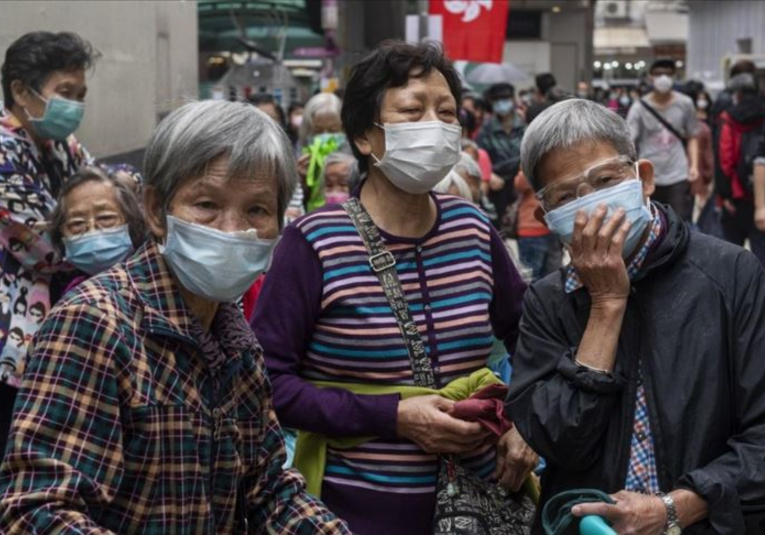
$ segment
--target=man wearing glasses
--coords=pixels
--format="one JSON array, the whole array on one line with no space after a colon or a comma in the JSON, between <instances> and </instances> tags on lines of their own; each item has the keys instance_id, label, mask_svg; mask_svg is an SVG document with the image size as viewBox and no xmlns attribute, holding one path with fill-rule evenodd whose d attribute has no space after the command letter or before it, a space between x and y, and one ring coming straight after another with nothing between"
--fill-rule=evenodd
<instances>
[{"instance_id":1,"label":"man wearing glasses","mask_svg":"<svg viewBox=\"0 0 765 535\"><path fill-rule=\"evenodd\" d=\"M754 256L745 250L691 231L670 207L650 201L655 189L654 165L649 160L638 160L629 128L623 119L593 102L569 99L546 110L527 128L520 151L523 170L541 202L538 215L563 242L571 254L571 265L533 285L527 292L507 407L522 436L548 463L542 478L542 506L551 496L566 490L591 487L611 494L616 503L578 504L572 511L576 515L602 515L618 533L762 533L765 500L765 273Z\"/></svg>"}]
</instances>

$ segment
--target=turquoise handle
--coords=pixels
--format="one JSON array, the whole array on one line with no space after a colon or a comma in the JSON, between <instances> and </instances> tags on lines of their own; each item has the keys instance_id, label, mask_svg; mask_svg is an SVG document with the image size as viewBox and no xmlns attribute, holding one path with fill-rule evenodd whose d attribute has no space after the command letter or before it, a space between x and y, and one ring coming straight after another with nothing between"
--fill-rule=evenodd
<instances>
[{"instance_id":1,"label":"turquoise handle","mask_svg":"<svg viewBox=\"0 0 765 535\"><path fill-rule=\"evenodd\" d=\"M583 516L579 525L579 531L581 535L617 535L616 533L602 517L594 515Z\"/></svg>"}]
</instances>

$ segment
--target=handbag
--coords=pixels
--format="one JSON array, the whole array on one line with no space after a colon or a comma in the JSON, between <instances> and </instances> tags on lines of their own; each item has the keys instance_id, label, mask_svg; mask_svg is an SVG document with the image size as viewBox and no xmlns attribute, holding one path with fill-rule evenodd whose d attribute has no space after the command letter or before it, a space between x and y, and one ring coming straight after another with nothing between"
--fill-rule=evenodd
<instances>
[{"instance_id":1,"label":"handbag","mask_svg":"<svg viewBox=\"0 0 765 535\"><path fill-rule=\"evenodd\" d=\"M531 498L521 493L509 493L496 484L489 483L463 467L455 455L441 455L439 459L439 472L433 530L434 535L528 535L535 515L535 507ZM351 198L342 205L350 217L366 248L371 268L379 280L394 315L408 352L415 385L435 389L436 382L431 363L415 322L411 315L395 266L395 258L387 249L373 220L357 198Z\"/></svg>"}]
</instances>

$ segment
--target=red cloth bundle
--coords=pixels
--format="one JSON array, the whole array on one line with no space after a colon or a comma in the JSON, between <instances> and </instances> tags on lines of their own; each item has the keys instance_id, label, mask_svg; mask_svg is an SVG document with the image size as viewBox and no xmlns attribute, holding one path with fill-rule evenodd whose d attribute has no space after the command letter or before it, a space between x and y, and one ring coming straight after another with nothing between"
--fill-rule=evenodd
<instances>
[{"instance_id":1,"label":"red cloth bundle","mask_svg":"<svg viewBox=\"0 0 765 535\"><path fill-rule=\"evenodd\" d=\"M493 384L483 388L467 399L454 404L450 412L450 416L467 421L476 422L499 438L512 428L512 422L504 416L504 402L509 388L503 384Z\"/></svg>"}]
</instances>

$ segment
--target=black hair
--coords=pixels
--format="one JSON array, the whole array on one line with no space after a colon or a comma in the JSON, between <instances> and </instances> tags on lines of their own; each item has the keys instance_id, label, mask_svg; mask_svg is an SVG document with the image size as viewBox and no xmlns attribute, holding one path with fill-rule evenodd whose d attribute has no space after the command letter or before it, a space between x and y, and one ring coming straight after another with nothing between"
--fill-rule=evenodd
<instances>
[{"instance_id":1,"label":"black hair","mask_svg":"<svg viewBox=\"0 0 765 535\"><path fill-rule=\"evenodd\" d=\"M26 315L28 307L28 304L26 298L28 292L27 288L23 286L19 288L19 295L13 305L13 314L22 314ZM21 304L24 308L23 312L18 311Z\"/></svg>"},{"instance_id":2,"label":"black hair","mask_svg":"<svg viewBox=\"0 0 765 535\"><path fill-rule=\"evenodd\" d=\"M546 96L551 89L557 85L557 81L552 73L541 73L535 76L535 84L537 88L541 94Z\"/></svg>"},{"instance_id":3,"label":"black hair","mask_svg":"<svg viewBox=\"0 0 765 535\"><path fill-rule=\"evenodd\" d=\"M475 115L471 112L464 108L459 109L459 121L464 131L468 132L472 132L476 127L476 119Z\"/></svg>"},{"instance_id":4,"label":"black hair","mask_svg":"<svg viewBox=\"0 0 765 535\"><path fill-rule=\"evenodd\" d=\"M512 98L515 94L515 89L512 84L503 82L491 85L484 93L484 98L489 102L505 98Z\"/></svg>"},{"instance_id":5,"label":"black hair","mask_svg":"<svg viewBox=\"0 0 765 535\"><path fill-rule=\"evenodd\" d=\"M17 327L15 327L11 329L10 328L9 335L14 334L19 337L22 342L23 342L25 338L24 333L21 328Z\"/></svg>"},{"instance_id":6,"label":"black hair","mask_svg":"<svg viewBox=\"0 0 765 535\"><path fill-rule=\"evenodd\" d=\"M649 71L650 75L654 70L659 68L664 69L670 69L674 75L676 71L676 66L675 61L669 58L659 58L654 61L651 65Z\"/></svg>"},{"instance_id":7,"label":"black hair","mask_svg":"<svg viewBox=\"0 0 765 535\"><path fill-rule=\"evenodd\" d=\"M40 301L38 301L34 303L29 307L29 313L33 310L38 310L40 311L43 318L45 317L46 311L46 307L44 303Z\"/></svg>"},{"instance_id":8,"label":"black hair","mask_svg":"<svg viewBox=\"0 0 765 535\"><path fill-rule=\"evenodd\" d=\"M739 60L731 67L730 72L730 77L733 77L739 74L745 73L756 74L756 65L752 61L748 60Z\"/></svg>"},{"instance_id":9,"label":"black hair","mask_svg":"<svg viewBox=\"0 0 765 535\"><path fill-rule=\"evenodd\" d=\"M11 44L7 50L1 70L3 95L6 107L10 109L15 103L10 86L14 80L19 80L27 87L39 92L51 73L58 71L70 71L90 68L99 56L90 43L74 33L68 32L55 33L43 31L38 31L25 34Z\"/></svg>"},{"instance_id":10,"label":"black hair","mask_svg":"<svg viewBox=\"0 0 765 535\"><path fill-rule=\"evenodd\" d=\"M402 87L412 78L426 77L435 69L444 76L457 105L461 102L462 85L459 75L439 45L432 43L411 44L394 40L383 42L352 69L346 88L341 113L341 118L346 135L361 172L366 172L368 168L368 158L359 152L354 140L364 135L379 120L380 108L385 91L390 88Z\"/></svg>"}]
</instances>

